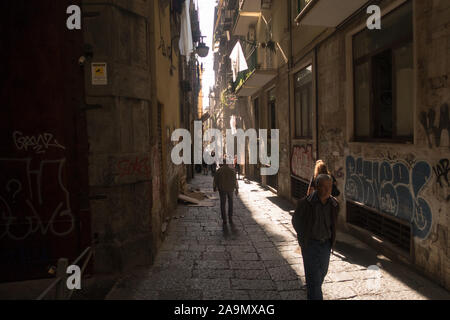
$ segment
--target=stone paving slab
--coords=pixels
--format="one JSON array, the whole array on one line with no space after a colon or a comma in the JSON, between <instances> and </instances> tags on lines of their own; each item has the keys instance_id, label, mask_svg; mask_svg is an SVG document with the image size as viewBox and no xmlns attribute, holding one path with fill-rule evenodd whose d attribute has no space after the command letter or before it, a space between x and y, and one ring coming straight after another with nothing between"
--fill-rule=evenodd
<instances>
[{"instance_id":1,"label":"stone paving slab","mask_svg":"<svg viewBox=\"0 0 450 320\"><path fill-rule=\"evenodd\" d=\"M239 196L234 198L234 225L223 228L220 217L219 200L214 200L215 207L190 207L179 205L174 214L178 219L172 219L167 229L166 236L152 267L139 268L123 276L116 284L106 299L201 300L306 300L305 277L301 251L291 224L291 217L288 210L294 209L291 204L266 190L256 183L245 184L241 179ZM347 234L338 233L336 248L330 258L329 271L325 279L323 290L325 299L354 300L450 299L449 292L402 265L397 264L379 255L372 249L357 239ZM190 184L212 195L212 176L197 176ZM376 274L367 270L369 265L378 265L381 271ZM363 251L364 257L360 256Z\"/></svg>"}]
</instances>

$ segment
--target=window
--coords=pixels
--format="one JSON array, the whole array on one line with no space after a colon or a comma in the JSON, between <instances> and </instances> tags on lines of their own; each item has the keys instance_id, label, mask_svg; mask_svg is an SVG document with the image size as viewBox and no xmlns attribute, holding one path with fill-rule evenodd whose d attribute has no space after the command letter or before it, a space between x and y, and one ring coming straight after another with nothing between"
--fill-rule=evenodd
<instances>
[{"instance_id":1,"label":"window","mask_svg":"<svg viewBox=\"0 0 450 320\"><path fill-rule=\"evenodd\" d=\"M412 3L410 1L383 18L383 26L381 30L371 30L365 29L353 37L354 93L355 138L359 141L393 141L404 142L413 140L413 52Z\"/></svg>"},{"instance_id":2,"label":"window","mask_svg":"<svg viewBox=\"0 0 450 320\"><path fill-rule=\"evenodd\" d=\"M298 14L313 0L297 0L297 12Z\"/></svg>"},{"instance_id":3,"label":"window","mask_svg":"<svg viewBox=\"0 0 450 320\"><path fill-rule=\"evenodd\" d=\"M299 199L301 199L307 195L307 191L309 186L309 184L302 181L296 178L292 177L291 178L291 194L292 198Z\"/></svg>"},{"instance_id":4,"label":"window","mask_svg":"<svg viewBox=\"0 0 450 320\"><path fill-rule=\"evenodd\" d=\"M310 65L294 75L295 87L294 91L295 99L295 138L312 138L312 122L313 118L312 97L312 65Z\"/></svg>"},{"instance_id":5,"label":"window","mask_svg":"<svg viewBox=\"0 0 450 320\"><path fill-rule=\"evenodd\" d=\"M347 210L347 223L357 226L373 233L389 241L396 246L408 253L410 252L411 238L411 227L409 224L389 216L385 214L381 214L368 208L361 206L347 200L346 206Z\"/></svg>"}]
</instances>

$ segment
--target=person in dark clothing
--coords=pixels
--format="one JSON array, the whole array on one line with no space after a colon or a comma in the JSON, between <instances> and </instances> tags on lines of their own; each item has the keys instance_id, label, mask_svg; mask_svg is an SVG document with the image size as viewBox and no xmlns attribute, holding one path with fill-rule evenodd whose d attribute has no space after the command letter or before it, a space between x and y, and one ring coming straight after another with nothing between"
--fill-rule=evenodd
<instances>
[{"instance_id":1,"label":"person in dark clothing","mask_svg":"<svg viewBox=\"0 0 450 320\"><path fill-rule=\"evenodd\" d=\"M234 160L234 165L236 173L237 173L238 177L237 179L239 180L240 178L240 164L238 163L238 159L236 154Z\"/></svg>"},{"instance_id":2,"label":"person in dark clothing","mask_svg":"<svg viewBox=\"0 0 450 320\"><path fill-rule=\"evenodd\" d=\"M215 158L215 153L213 150L211 153L211 157L214 158L214 162L210 165L210 169L213 177L216 172L216 168L217 166Z\"/></svg>"},{"instance_id":3,"label":"person in dark clothing","mask_svg":"<svg viewBox=\"0 0 450 320\"><path fill-rule=\"evenodd\" d=\"M236 179L236 174L234 169L230 168L226 163L221 164L219 169L216 173L214 177L213 186L214 192L219 191L221 208L221 214L224 226L226 223L226 210L225 212L226 201L228 198L228 209L229 223L233 225L232 215L233 217L233 191L235 191L237 196L239 191L239 187L238 183Z\"/></svg>"},{"instance_id":4,"label":"person in dark clothing","mask_svg":"<svg viewBox=\"0 0 450 320\"><path fill-rule=\"evenodd\" d=\"M316 190L308 196L300 200L292 219L293 226L297 233L298 242L301 247L306 279L307 291L307 296L308 300L323 300L322 287L323 282L328 270L331 251L335 244L336 238L336 233L337 217L339 210L339 203L331 194L333 181L330 175L321 174L316 177Z\"/></svg>"},{"instance_id":5,"label":"person in dark clothing","mask_svg":"<svg viewBox=\"0 0 450 320\"><path fill-rule=\"evenodd\" d=\"M332 193L330 194L334 197L338 197L340 195L340 191L337 187L337 181L333 175L331 174L323 160L318 160L316 163L313 176L311 178L308 188L307 195L309 195L315 190L316 186L316 179L319 174L326 174L331 176L333 181L332 189Z\"/></svg>"},{"instance_id":6,"label":"person in dark clothing","mask_svg":"<svg viewBox=\"0 0 450 320\"><path fill-rule=\"evenodd\" d=\"M208 166L203 157L202 163L203 173L204 175L208 175Z\"/></svg>"}]
</instances>

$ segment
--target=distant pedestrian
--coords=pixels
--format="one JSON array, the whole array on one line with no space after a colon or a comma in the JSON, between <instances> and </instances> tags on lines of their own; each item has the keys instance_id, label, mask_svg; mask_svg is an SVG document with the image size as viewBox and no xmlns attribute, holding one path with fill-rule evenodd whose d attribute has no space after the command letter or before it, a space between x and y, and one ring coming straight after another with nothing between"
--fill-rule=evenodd
<instances>
[{"instance_id":1,"label":"distant pedestrian","mask_svg":"<svg viewBox=\"0 0 450 320\"><path fill-rule=\"evenodd\" d=\"M221 214L224 226L226 223L226 201L228 198L228 213L229 223L233 225L233 190L237 195L239 191L239 186L237 181L235 172L232 168L228 166L224 159L224 163L220 164L219 170L215 173L214 177L213 186L214 192L219 191L220 198Z\"/></svg>"},{"instance_id":2,"label":"distant pedestrian","mask_svg":"<svg viewBox=\"0 0 450 320\"><path fill-rule=\"evenodd\" d=\"M331 176L333 181L332 190L331 196L332 195L333 197L337 197L341 194L337 186L337 182L334 176L331 174L323 160L318 160L316 163L313 176L311 177L307 192L307 195L310 195L316 188L316 179L319 174L326 174Z\"/></svg>"},{"instance_id":3,"label":"distant pedestrian","mask_svg":"<svg viewBox=\"0 0 450 320\"><path fill-rule=\"evenodd\" d=\"M215 153L213 150L211 153L211 157L213 158L213 162L210 166L210 169L213 177L216 172L216 168L217 166L215 157Z\"/></svg>"},{"instance_id":4,"label":"distant pedestrian","mask_svg":"<svg viewBox=\"0 0 450 320\"><path fill-rule=\"evenodd\" d=\"M306 279L307 295L307 300L323 300L322 285L328 270L331 250L334 246L336 239L337 216L339 211L339 203L331 194L333 180L330 175L321 174L316 177L316 190L308 196L300 200L296 210L292 218L292 224L297 233L298 242L301 248Z\"/></svg>"},{"instance_id":5,"label":"distant pedestrian","mask_svg":"<svg viewBox=\"0 0 450 320\"><path fill-rule=\"evenodd\" d=\"M237 176L238 181L240 178L240 163L239 165L237 155L235 155L234 160L234 164L235 170L237 174L238 178Z\"/></svg>"}]
</instances>

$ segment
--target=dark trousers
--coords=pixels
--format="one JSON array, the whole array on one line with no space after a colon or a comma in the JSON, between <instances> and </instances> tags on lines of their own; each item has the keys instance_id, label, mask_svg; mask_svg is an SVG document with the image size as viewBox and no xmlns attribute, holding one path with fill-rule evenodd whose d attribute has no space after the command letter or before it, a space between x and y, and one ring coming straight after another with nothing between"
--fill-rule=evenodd
<instances>
[{"instance_id":1,"label":"dark trousers","mask_svg":"<svg viewBox=\"0 0 450 320\"><path fill-rule=\"evenodd\" d=\"M226 207L226 201L228 197L228 215L230 219L232 219L233 211L233 192L219 191L220 198L221 214L222 218L225 222L226 218L226 210L225 205Z\"/></svg>"},{"instance_id":2,"label":"dark trousers","mask_svg":"<svg viewBox=\"0 0 450 320\"><path fill-rule=\"evenodd\" d=\"M323 300L322 287L325 277L328 271L331 249L331 240L323 242L310 239L308 242L306 247L302 247L302 253L306 278L307 294L307 300Z\"/></svg>"}]
</instances>

